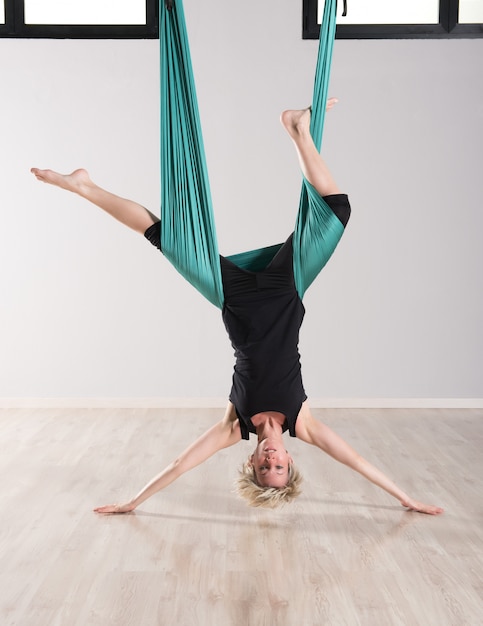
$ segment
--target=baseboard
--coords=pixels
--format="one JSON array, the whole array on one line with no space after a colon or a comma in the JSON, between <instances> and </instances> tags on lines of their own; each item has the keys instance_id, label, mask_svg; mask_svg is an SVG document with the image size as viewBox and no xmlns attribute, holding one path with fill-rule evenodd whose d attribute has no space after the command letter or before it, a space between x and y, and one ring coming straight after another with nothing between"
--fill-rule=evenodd
<instances>
[{"instance_id":1,"label":"baseboard","mask_svg":"<svg viewBox=\"0 0 483 626\"><path fill-rule=\"evenodd\" d=\"M222 408L226 407L227 399L219 397L164 398L154 397L147 398L143 397L127 398L122 397L108 398L100 398L86 397L82 398L64 397L46 398L32 397L28 398L14 397L0 397L0 408L4 409L9 408ZM483 409L483 398L309 398L310 407L317 408L428 408Z\"/></svg>"}]
</instances>

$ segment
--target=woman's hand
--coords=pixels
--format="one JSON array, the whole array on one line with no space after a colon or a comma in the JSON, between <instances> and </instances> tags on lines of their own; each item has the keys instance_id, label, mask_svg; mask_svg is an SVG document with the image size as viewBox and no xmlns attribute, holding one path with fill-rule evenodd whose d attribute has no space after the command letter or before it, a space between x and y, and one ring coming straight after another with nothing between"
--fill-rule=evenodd
<instances>
[{"instance_id":1,"label":"woman's hand","mask_svg":"<svg viewBox=\"0 0 483 626\"><path fill-rule=\"evenodd\" d=\"M95 508L94 512L102 514L117 514L128 513L132 511L143 502L153 495L169 485L184 473L200 464L221 449L231 446L241 440L241 433L234 406L229 402L224 418L203 434L184 451L175 461L170 464L159 474L146 484L138 494L127 503L107 505Z\"/></svg>"},{"instance_id":2,"label":"woman's hand","mask_svg":"<svg viewBox=\"0 0 483 626\"><path fill-rule=\"evenodd\" d=\"M307 405L303 406L296 423L296 433L298 438L310 444L315 445L338 461L346 465L399 500L401 504L411 510L431 515L438 515L444 512L442 508L432 505L427 505L412 499L393 482L379 470L358 454L338 435L327 426L313 417Z\"/></svg>"},{"instance_id":3,"label":"woman's hand","mask_svg":"<svg viewBox=\"0 0 483 626\"><path fill-rule=\"evenodd\" d=\"M119 505L116 504L112 505L107 505L95 508L94 512L102 514L119 514L131 512L135 509L135 505L130 503Z\"/></svg>"},{"instance_id":4,"label":"woman's hand","mask_svg":"<svg viewBox=\"0 0 483 626\"><path fill-rule=\"evenodd\" d=\"M401 504L406 507L410 510L421 513L432 515L438 515L443 513L445 509L432 505L427 505L417 501L410 498L405 499L401 500Z\"/></svg>"}]
</instances>

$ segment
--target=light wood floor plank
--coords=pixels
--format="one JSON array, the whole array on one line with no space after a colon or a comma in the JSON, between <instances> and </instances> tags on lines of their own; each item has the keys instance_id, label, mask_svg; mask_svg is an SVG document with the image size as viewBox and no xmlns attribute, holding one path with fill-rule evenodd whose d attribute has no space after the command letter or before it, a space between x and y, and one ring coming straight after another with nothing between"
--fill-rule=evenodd
<instances>
[{"instance_id":1,"label":"light wood floor plank","mask_svg":"<svg viewBox=\"0 0 483 626\"><path fill-rule=\"evenodd\" d=\"M278 511L250 510L231 493L237 467L253 448L253 441L225 450L147 502L133 515L100 517L91 512L95 505L128 498L219 416L220 411L184 409L67 409L0 409L0 466L2 481L2 505L0 509L0 624L7 626L326 626L481 626L483 622L483 411L467 409L324 410L316 414L415 497L446 507L446 514L437 518L405 512L392 498L311 447L287 437L287 445L305 476L304 493L296 503Z\"/></svg>"}]
</instances>

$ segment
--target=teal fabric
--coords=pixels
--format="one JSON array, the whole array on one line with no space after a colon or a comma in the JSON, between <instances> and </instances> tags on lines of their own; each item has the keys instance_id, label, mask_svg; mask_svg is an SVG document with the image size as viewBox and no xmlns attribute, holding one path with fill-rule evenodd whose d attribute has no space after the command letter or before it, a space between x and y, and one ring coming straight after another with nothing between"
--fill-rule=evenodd
<instances>
[{"instance_id":1,"label":"teal fabric","mask_svg":"<svg viewBox=\"0 0 483 626\"><path fill-rule=\"evenodd\" d=\"M344 227L333 211L308 181L304 180L302 195L293 241L294 257L294 276L296 288L301 300L307 289L315 279L332 255L344 232Z\"/></svg>"},{"instance_id":2,"label":"teal fabric","mask_svg":"<svg viewBox=\"0 0 483 626\"><path fill-rule=\"evenodd\" d=\"M182 2L174 0L172 10L166 9L165 0L160 0L161 153L161 248L163 253L183 277L196 287L209 301L219 308L223 306L223 292L217 240L196 94Z\"/></svg>"},{"instance_id":3,"label":"teal fabric","mask_svg":"<svg viewBox=\"0 0 483 626\"><path fill-rule=\"evenodd\" d=\"M294 276L298 294L302 299L305 292L332 255L344 231L344 227L323 199L308 181L304 179L303 182L293 242L294 248ZM319 47L313 94L311 122L311 134L317 149L321 149L333 49L336 27L336 0L326 0L320 31Z\"/></svg>"},{"instance_id":4,"label":"teal fabric","mask_svg":"<svg viewBox=\"0 0 483 626\"><path fill-rule=\"evenodd\" d=\"M262 271L267 267L283 244L277 244L275 245L240 253L225 257L230 261L242 269L254 272Z\"/></svg>"},{"instance_id":5,"label":"teal fabric","mask_svg":"<svg viewBox=\"0 0 483 626\"><path fill-rule=\"evenodd\" d=\"M222 309L224 299L216 231L192 67L182 1L172 0L172 9L167 9L165 0L160 0L161 139L161 250L177 270L211 302ZM323 199L307 181L303 180L299 209L294 234L294 272L296 288L301 297L331 256L344 230L343 226ZM336 0L326 0L321 30L312 108L311 131L316 146L320 149L322 138L333 45L336 26ZM230 260L244 269L259 271L265 268L280 248L281 244L230 256Z\"/></svg>"}]
</instances>

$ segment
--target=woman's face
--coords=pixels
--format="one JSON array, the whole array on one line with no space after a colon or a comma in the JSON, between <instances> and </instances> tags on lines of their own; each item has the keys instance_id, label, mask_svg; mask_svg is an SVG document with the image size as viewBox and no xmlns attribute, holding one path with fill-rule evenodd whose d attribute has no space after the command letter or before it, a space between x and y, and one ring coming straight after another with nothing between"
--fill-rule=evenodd
<instances>
[{"instance_id":1,"label":"woman's face","mask_svg":"<svg viewBox=\"0 0 483 626\"><path fill-rule=\"evenodd\" d=\"M274 439L266 438L259 442L250 460L253 466L258 483L262 486L267 487L282 487L287 484L289 476L288 474L289 466L293 461L291 457L285 449L281 439Z\"/></svg>"}]
</instances>

